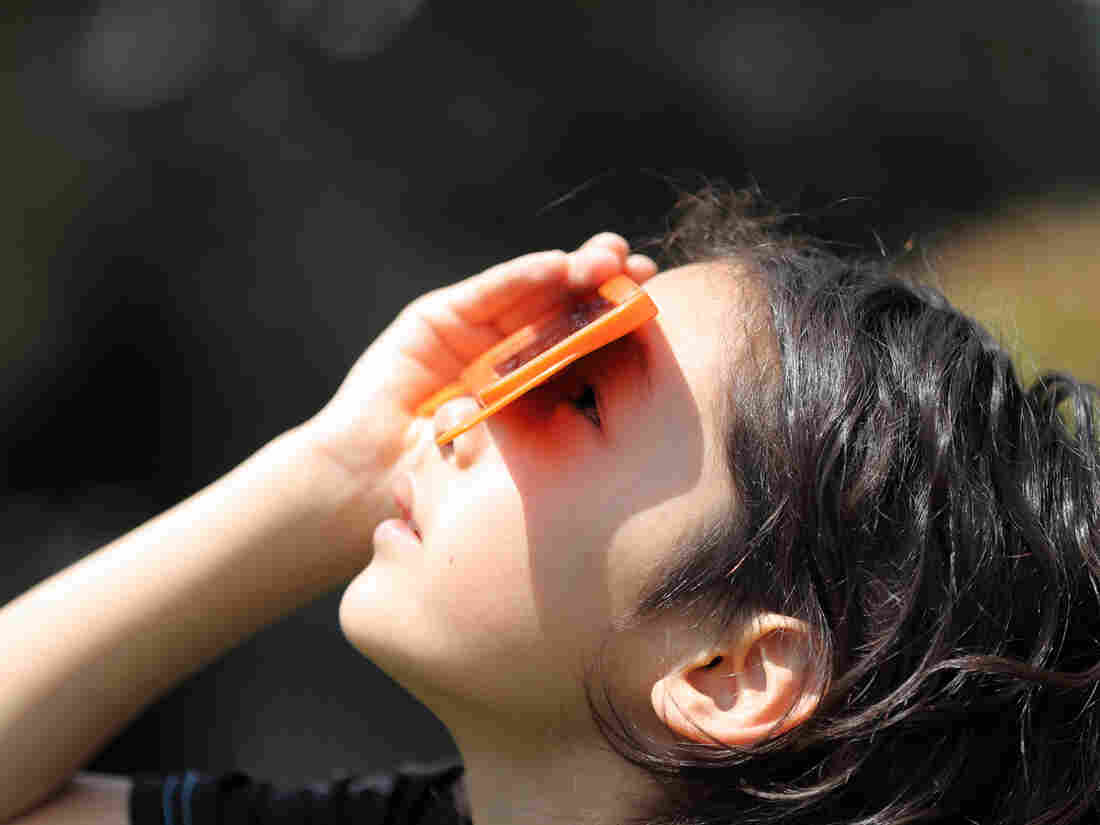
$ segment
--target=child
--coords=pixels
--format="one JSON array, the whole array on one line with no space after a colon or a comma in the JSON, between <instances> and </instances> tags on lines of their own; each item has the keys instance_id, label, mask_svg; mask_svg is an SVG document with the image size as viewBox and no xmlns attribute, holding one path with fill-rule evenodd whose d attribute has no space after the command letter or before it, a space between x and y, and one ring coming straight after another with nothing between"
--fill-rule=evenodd
<instances>
[{"instance_id":1,"label":"child","mask_svg":"<svg viewBox=\"0 0 1100 825\"><path fill-rule=\"evenodd\" d=\"M5 658L0 686L0 819L36 823L362 822L589 823L884 823L933 821L1003 823L1086 821L1099 783L1097 725L1100 464L1091 390L1057 374L1022 389L1006 354L938 294L890 273L887 261L847 261L791 230L746 194L708 191L690 200L664 251L677 266L660 272L616 235L598 235L576 252L528 255L413 301L370 346L327 407L191 499L30 590L0 611ZM440 716L458 743L463 765L278 791L241 774L129 780L73 773L147 703L244 637L350 578L339 612L346 637ZM644 286L660 310L656 320L589 356L442 449L432 440L474 403L455 398L427 421L412 411L468 361L570 291L587 290L623 270Z\"/></svg>"}]
</instances>

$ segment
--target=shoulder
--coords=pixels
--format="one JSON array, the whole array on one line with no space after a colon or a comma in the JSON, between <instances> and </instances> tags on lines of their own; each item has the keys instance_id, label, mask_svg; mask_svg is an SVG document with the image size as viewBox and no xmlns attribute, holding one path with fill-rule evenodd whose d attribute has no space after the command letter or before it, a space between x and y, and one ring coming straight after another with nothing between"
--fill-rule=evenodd
<instances>
[{"instance_id":1,"label":"shoulder","mask_svg":"<svg viewBox=\"0 0 1100 825\"><path fill-rule=\"evenodd\" d=\"M255 825L292 825L316 821L365 825L384 822L405 825L459 825L468 821L461 763L449 761L428 764L418 763L403 764L396 770L360 775L343 775L334 779L292 787L262 781L240 771L214 775L191 771L177 775L142 775L135 778L130 798L131 825L172 825L185 822L209 821Z\"/></svg>"},{"instance_id":2,"label":"shoulder","mask_svg":"<svg viewBox=\"0 0 1100 825\"><path fill-rule=\"evenodd\" d=\"M11 825L128 825L127 805L133 781L128 777L86 772L79 772L64 786L38 806L11 821Z\"/></svg>"}]
</instances>

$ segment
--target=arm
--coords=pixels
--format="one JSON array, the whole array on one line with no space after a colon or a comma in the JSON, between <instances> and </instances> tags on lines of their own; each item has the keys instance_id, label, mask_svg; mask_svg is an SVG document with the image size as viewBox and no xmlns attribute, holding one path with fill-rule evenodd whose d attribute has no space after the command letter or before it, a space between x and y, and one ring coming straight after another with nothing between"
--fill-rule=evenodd
<instances>
[{"instance_id":1,"label":"arm","mask_svg":"<svg viewBox=\"0 0 1100 825\"><path fill-rule=\"evenodd\" d=\"M5 823L41 804L147 705L189 675L258 630L348 580L368 564L374 527L384 518L396 514L389 490L394 476L434 443L431 422L414 415L419 404L455 378L464 364L574 290L589 290L626 269L639 283L656 272L651 260L628 255L623 239L602 234L571 255L553 252L524 256L446 288L430 292L410 304L364 353L331 401L310 421L273 441L226 476L140 528L47 579L0 609L0 821ZM70 787L50 807L61 817Z\"/></svg>"},{"instance_id":2,"label":"arm","mask_svg":"<svg viewBox=\"0 0 1100 825\"><path fill-rule=\"evenodd\" d=\"M343 582L365 565L370 543L344 529L336 516L352 497L358 500L365 529L378 522L388 503L380 493L355 487L333 463L321 457L297 431L277 439L219 481L130 534L52 576L0 609L0 741L0 822L29 809L64 782L152 700L251 634Z\"/></svg>"}]
</instances>

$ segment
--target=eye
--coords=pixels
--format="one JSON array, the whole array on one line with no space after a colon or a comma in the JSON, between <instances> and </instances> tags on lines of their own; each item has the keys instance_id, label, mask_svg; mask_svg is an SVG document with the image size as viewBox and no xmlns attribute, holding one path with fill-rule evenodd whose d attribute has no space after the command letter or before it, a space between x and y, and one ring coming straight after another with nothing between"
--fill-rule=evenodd
<instances>
[{"instance_id":1,"label":"eye","mask_svg":"<svg viewBox=\"0 0 1100 825\"><path fill-rule=\"evenodd\" d=\"M601 421L598 400L594 387L589 384L581 384L578 392L570 401L580 412L591 420L596 427L601 427Z\"/></svg>"}]
</instances>

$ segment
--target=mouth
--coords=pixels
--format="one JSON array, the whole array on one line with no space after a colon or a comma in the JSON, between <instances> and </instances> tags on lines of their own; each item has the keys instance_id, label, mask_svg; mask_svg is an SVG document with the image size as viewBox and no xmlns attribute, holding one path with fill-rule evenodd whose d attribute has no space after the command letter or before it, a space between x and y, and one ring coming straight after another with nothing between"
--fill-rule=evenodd
<instances>
[{"instance_id":1,"label":"mouth","mask_svg":"<svg viewBox=\"0 0 1100 825\"><path fill-rule=\"evenodd\" d=\"M406 472L401 474L395 481L392 489L395 506L401 514L401 518L408 524L418 539L422 538L420 529L414 518L412 509L414 501L414 485L410 474Z\"/></svg>"}]
</instances>

